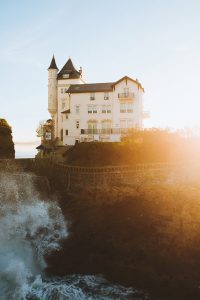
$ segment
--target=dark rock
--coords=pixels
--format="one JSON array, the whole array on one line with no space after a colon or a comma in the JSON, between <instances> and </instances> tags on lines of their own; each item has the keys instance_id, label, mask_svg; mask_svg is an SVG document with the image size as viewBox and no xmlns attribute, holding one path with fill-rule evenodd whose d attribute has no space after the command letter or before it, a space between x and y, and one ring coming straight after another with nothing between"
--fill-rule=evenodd
<instances>
[{"instance_id":1,"label":"dark rock","mask_svg":"<svg viewBox=\"0 0 200 300\"><path fill-rule=\"evenodd\" d=\"M101 189L91 189L75 190L70 192L60 200L61 207L68 224L69 237L62 244L62 249L50 255L47 259L48 267L46 271L49 275L62 276L73 274L102 274L109 280L127 286L135 286L153 294L153 299L188 300L200 299L199 279L200 263L200 204L198 200L200 196L199 186L143 186L137 188L125 186Z\"/></svg>"},{"instance_id":2,"label":"dark rock","mask_svg":"<svg viewBox=\"0 0 200 300\"><path fill-rule=\"evenodd\" d=\"M12 138L12 130L11 128L5 119L0 119L0 159L7 158L14 158L15 156L14 144Z\"/></svg>"}]
</instances>

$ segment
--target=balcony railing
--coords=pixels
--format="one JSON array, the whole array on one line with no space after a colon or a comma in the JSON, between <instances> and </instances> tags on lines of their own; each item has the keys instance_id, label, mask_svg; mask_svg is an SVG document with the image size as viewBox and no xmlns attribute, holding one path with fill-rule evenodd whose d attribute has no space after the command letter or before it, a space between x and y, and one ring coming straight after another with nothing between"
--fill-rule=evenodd
<instances>
[{"instance_id":1,"label":"balcony railing","mask_svg":"<svg viewBox=\"0 0 200 300\"><path fill-rule=\"evenodd\" d=\"M118 98L134 98L134 93L118 93Z\"/></svg>"},{"instance_id":2,"label":"balcony railing","mask_svg":"<svg viewBox=\"0 0 200 300\"><path fill-rule=\"evenodd\" d=\"M90 135L95 134L126 134L131 132L135 129L131 128L109 128L105 129L81 129L81 134L86 134Z\"/></svg>"},{"instance_id":3,"label":"balcony railing","mask_svg":"<svg viewBox=\"0 0 200 300\"><path fill-rule=\"evenodd\" d=\"M67 110L60 112L63 114L69 114L70 113L70 109L67 109Z\"/></svg>"}]
</instances>

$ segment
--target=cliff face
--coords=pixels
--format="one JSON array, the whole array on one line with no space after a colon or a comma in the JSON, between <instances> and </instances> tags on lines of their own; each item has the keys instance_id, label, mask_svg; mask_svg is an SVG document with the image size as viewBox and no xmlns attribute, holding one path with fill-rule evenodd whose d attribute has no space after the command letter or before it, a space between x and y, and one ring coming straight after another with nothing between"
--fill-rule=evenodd
<instances>
[{"instance_id":1,"label":"cliff face","mask_svg":"<svg viewBox=\"0 0 200 300\"><path fill-rule=\"evenodd\" d=\"M6 120L2 119L0 119L0 159L5 158L14 158L15 156L14 144L12 138L12 130L10 126L9 125Z\"/></svg>"},{"instance_id":2,"label":"cliff face","mask_svg":"<svg viewBox=\"0 0 200 300\"><path fill-rule=\"evenodd\" d=\"M109 279L125 285L131 285L142 288L170 300L179 299L200 299L199 283L200 257L200 222L199 218L200 212L200 190L199 186L168 186L143 186L137 189L125 186L106 190L91 189L71 191L61 202L62 210L68 222L69 237L63 244L63 249L48 258L49 273L56 275L62 275L78 273L95 274L103 274Z\"/></svg>"}]
</instances>

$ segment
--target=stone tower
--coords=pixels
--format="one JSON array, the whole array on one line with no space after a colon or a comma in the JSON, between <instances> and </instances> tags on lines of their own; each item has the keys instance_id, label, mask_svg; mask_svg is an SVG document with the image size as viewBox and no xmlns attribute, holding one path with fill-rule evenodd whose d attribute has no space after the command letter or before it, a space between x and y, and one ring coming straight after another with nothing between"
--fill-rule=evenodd
<instances>
[{"instance_id":1,"label":"stone tower","mask_svg":"<svg viewBox=\"0 0 200 300\"><path fill-rule=\"evenodd\" d=\"M53 138L55 138L58 136L57 133L57 106L58 108L57 99L57 77L58 69L55 60L54 55L51 62L51 63L48 69L48 110L52 118L54 126L54 134Z\"/></svg>"}]
</instances>

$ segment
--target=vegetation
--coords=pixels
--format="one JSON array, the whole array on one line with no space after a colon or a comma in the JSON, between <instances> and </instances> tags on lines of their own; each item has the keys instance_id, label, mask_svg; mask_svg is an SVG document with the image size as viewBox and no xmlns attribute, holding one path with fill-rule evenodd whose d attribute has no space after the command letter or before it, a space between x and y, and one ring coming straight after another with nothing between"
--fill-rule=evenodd
<instances>
[{"instance_id":1,"label":"vegetation","mask_svg":"<svg viewBox=\"0 0 200 300\"><path fill-rule=\"evenodd\" d=\"M149 291L153 294L153 298L165 299L194 300L200 299L200 188L199 176L197 181L193 180L184 185L172 184L158 185L122 186L102 188L80 187L70 191L66 196L64 191L60 203L68 224L69 234L68 240L63 241L63 250L47 257L48 265L47 273L55 275L62 275L78 273L89 274L95 274L102 273L110 280L129 286L135 286ZM80 143L68 150L65 157L67 164L89 166L116 165L120 164L127 165L138 163L159 162L195 161L196 171L199 175L198 167L200 148L200 139L194 136L159 130L134 131L120 143ZM186 170L189 181L194 174L193 167ZM59 179L57 184L63 186Z\"/></svg>"},{"instance_id":2,"label":"vegetation","mask_svg":"<svg viewBox=\"0 0 200 300\"><path fill-rule=\"evenodd\" d=\"M14 158L15 155L14 144L12 140L12 130L11 128L5 119L0 119L0 158Z\"/></svg>"},{"instance_id":3,"label":"vegetation","mask_svg":"<svg viewBox=\"0 0 200 300\"><path fill-rule=\"evenodd\" d=\"M170 162L184 161L193 159L200 161L200 139L193 136L184 136L177 132L172 132L165 130L151 129L141 131L135 130L128 135L124 137L120 143L105 143L101 142L81 143L77 144L65 153L66 162L67 164L83 166L93 166L116 165L128 165L137 163Z\"/></svg>"},{"instance_id":4,"label":"vegetation","mask_svg":"<svg viewBox=\"0 0 200 300\"><path fill-rule=\"evenodd\" d=\"M88 189L71 192L61 202L62 209L67 220L70 234L67 240L63 242L63 250L47 258L49 267L48 272L55 275L62 275L78 273L102 273L109 279L127 285L131 285L149 290L156 295L162 296L166 299L192 299L200 299L200 252L200 186L168 186L146 186L136 188L122 187L110 188L106 190Z\"/></svg>"}]
</instances>

